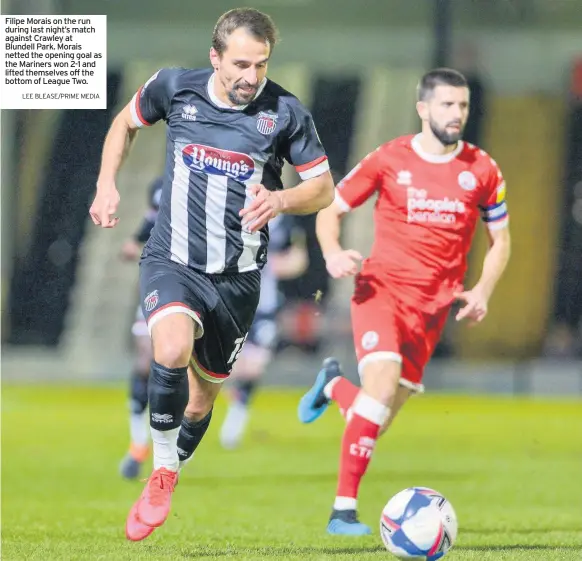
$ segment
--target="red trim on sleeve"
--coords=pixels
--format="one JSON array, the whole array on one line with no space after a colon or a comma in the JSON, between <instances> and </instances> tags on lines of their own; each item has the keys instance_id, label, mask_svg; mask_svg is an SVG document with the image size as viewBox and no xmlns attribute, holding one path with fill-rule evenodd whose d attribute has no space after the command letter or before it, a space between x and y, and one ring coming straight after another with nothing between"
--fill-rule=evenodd
<instances>
[{"instance_id":1,"label":"red trim on sleeve","mask_svg":"<svg viewBox=\"0 0 582 561\"><path fill-rule=\"evenodd\" d=\"M327 155L326 157L325 155L321 157L316 159L311 162L297 166L295 166L296 171L300 173L308 170L318 165L327 160Z\"/></svg>"},{"instance_id":2,"label":"red trim on sleeve","mask_svg":"<svg viewBox=\"0 0 582 561\"><path fill-rule=\"evenodd\" d=\"M135 102L135 106L136 114L141 123L145 126L151 126L151 123L147 122L144 118L141 112L139 101L143 89L143 85L142 87L140 87L136 95Z\"/></svg>"}]
</instances>

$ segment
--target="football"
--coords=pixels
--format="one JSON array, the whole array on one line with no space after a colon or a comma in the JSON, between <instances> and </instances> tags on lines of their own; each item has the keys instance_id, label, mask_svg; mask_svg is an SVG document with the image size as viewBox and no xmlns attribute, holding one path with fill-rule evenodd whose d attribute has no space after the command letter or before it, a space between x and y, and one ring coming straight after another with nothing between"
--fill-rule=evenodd
<instances>
[{"instance_id":1,"label":"football","mask_svg":"<svg viewBox=\"0 0 582 561\"><path fill-rule=\"evenodd\" d=\"M425 487L413 487L404 490L393 496L383 509L380 521L380 532L384 545L392 554L401 559L424 559L428 561L435 561L443 557L456 541L458 527L456 515L451 503L439 492Z\"/></svg>"}]
</instances>

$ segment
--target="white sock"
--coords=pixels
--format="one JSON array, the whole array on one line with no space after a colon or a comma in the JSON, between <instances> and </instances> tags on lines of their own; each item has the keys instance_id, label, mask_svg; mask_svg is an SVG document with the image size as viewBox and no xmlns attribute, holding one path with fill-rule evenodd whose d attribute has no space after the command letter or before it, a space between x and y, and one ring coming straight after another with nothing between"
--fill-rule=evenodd
<instances>
[{"instance_id":1,"label":"white sock","mask_svg":"<svg viewBox=\"0 0 582 561\"><path fill-rule=\"evenodd\" d=\"M336 376L329 382L324 386L323 392L327 399L331 400L332 398L332 392L333 388L340 378L340 376Z\"/></svg>"},{"instance_id":2,"label":"white sock","mask_svg":"<svg viewBox=\"0 0 582 561\"><path fill-rule=\"evenodd\" d=\"M130 435L131 443L141 446L148 446L150 434L149 427L149 417L147 409L140 413L130 413Z\"/></svg>"},{"instance_id":3,"label":"white sock","mask_svg":"<svg viewBox=\"0 0 582 561\"><path fill-rule=\"evenodd\" d=\"M337 496L335 499L333 508L336 510L357 510L357 500L356 498Z\"/></svg>"},{"instance_id":4,"label":"white sock","mask_svg":"<svg viewBox=\"0 0 582 561\"><path fill-rule=\"evenodd\" d=\"M178 471L179 467L179 459L177 449L177 440L180 427L165 431L161 431L150 428L153 446L153 457L154 471L163 467L171 471Z\"/></svg>"}]
</instances>

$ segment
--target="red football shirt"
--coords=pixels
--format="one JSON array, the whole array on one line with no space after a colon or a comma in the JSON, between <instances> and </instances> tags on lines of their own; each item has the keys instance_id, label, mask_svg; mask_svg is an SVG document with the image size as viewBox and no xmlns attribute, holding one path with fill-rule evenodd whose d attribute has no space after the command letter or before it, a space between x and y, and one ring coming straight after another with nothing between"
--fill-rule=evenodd
<instances>
[{"instance_id":1,"label":"red football shirt","mask_svg":"<svg viewBox=\"0 0 582 561\"><path fill-rule=\"evenodd\" d=\"M490 229L504 228L508 222L504 179L497 165L487 153L475 146L461 141L453 153L445 155L434 155L423 152L418 137L411 135L397 138L381 146L361 161L338 185L336 191L336 203L346 212L361 205L372 195L378 195L374 213L375 231L374 242L370 258L364 264L364 272L376 271L388 277L400 296L422 303L431 302L435 305L448 305L452 299L452 292L460 288L467 266L467 257L479 215Z\"/></svg>"}]
</instances>

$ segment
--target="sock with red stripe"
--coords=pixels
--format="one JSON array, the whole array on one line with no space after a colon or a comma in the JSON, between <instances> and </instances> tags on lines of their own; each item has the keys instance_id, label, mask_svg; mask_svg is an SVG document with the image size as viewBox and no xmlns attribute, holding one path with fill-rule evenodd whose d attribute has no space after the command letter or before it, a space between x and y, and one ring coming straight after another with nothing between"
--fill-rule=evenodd
<instances>
[{"instance_id":1,"label":"sock with red stripe","mask_svg":"<svg viewBox=\"0 0 582 561\"><path fill-rule=\"evenodd\" d=\"M357 509L357 499L360 483L369 465L380 429L388 417L389 413L389 408L361 391L351 406L351 414L344 431L342 442L338 483L336 498L333 509L340 510Z\"/></svg>"}]
</instances>

